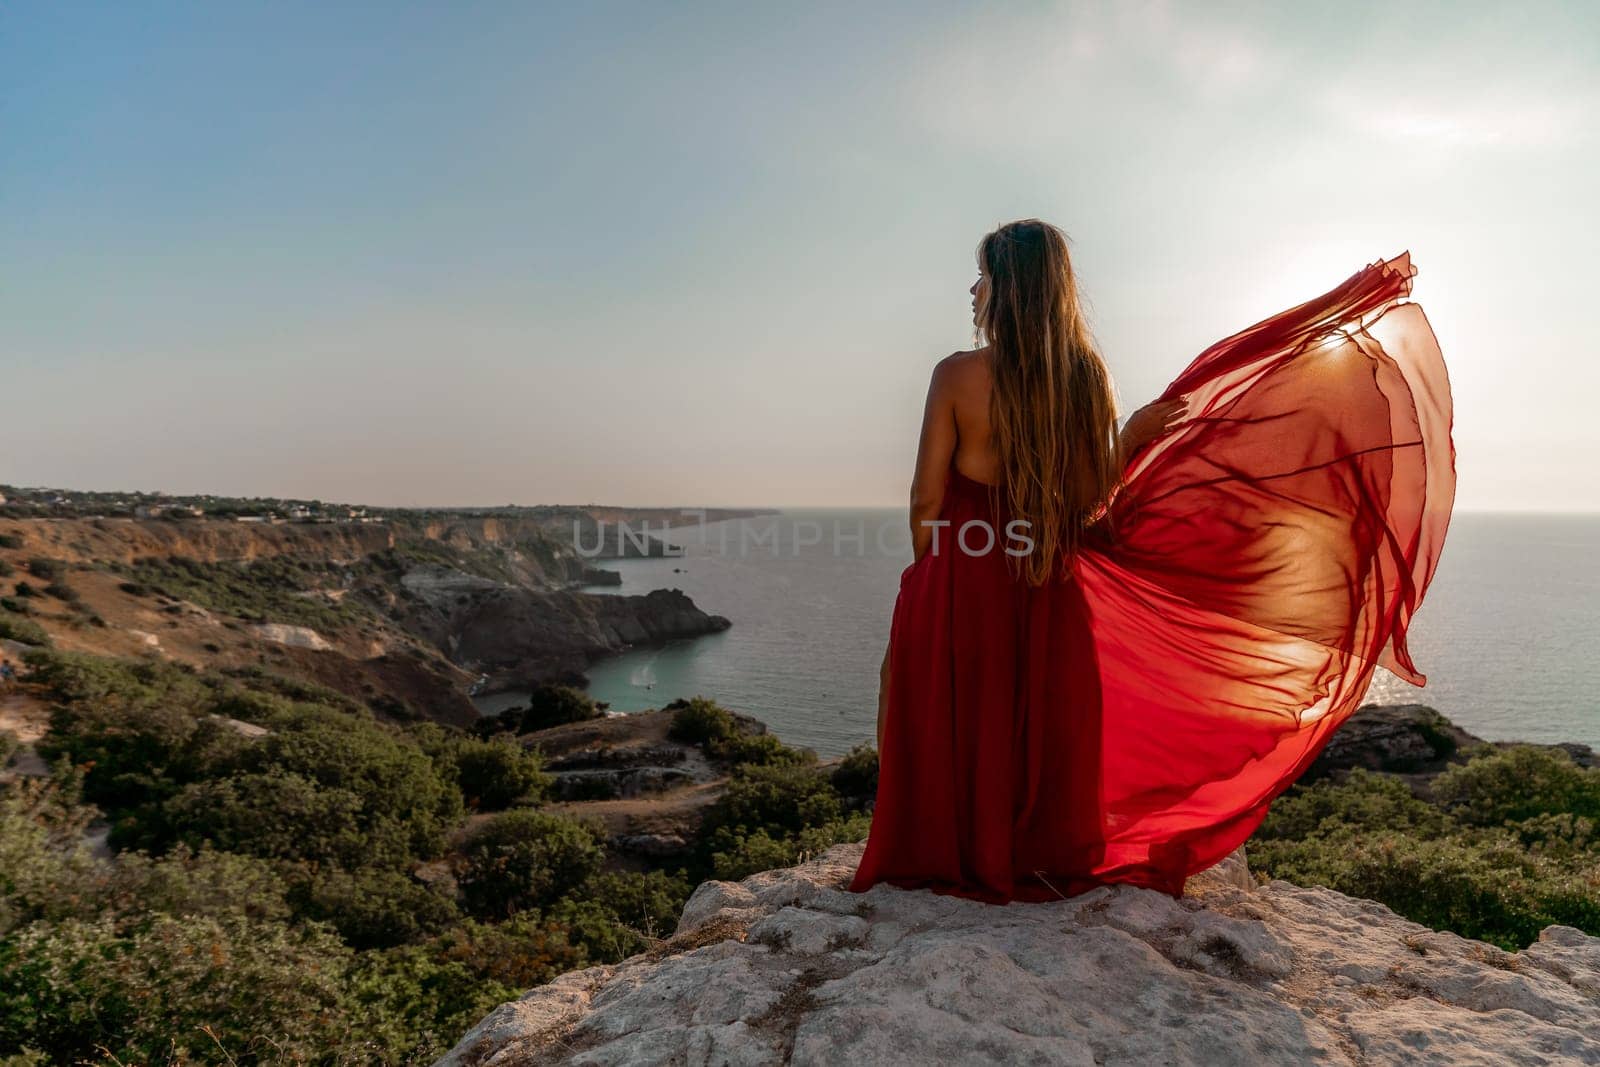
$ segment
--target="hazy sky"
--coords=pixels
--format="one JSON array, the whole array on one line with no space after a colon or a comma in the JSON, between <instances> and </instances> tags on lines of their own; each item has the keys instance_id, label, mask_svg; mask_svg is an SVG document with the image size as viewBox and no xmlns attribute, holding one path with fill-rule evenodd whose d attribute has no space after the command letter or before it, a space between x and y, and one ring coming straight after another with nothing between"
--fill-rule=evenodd
<instances>
[{"instance_id":1,"label":"hazy sky","mask_svg":"<svg viewBox=\"0 0 1600 1067\"><path fill-rule=\"evenodd\" d=\"M1600 384L1592 309L1600 291L1600 4L1395 4L815 5L202 3L6 4L0 22L0 482L297 496L380 504L895 505L905 501L929 370L940 357L969 345L974 244L995 223L1036 214L1067 230L1125 412L1153 397L1206 344L1331 287L1368 262L1409 249L1419 270L1414 290L1440 337L1455 389L1460 508L1600 509Z\"/></svg>"}]
</instances>

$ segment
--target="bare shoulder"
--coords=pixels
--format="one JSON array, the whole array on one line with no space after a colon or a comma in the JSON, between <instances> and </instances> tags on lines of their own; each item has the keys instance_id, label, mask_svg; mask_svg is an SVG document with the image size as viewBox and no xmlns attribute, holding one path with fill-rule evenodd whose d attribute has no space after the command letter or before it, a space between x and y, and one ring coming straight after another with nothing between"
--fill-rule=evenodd
<instances>
[{"instance_id":1,"label":"bare shoulder","mask_svg":"<svg viewBox=\"0 0 1600 1067\"><path fill-rule=\"evenodd\" d=\"M954 352L940 360L934 371L934 380L944 386L958 392L982 391L987 389L990 380L989 357L990 350L986 347L974 350Z\"/></svg>"}]
</instances>

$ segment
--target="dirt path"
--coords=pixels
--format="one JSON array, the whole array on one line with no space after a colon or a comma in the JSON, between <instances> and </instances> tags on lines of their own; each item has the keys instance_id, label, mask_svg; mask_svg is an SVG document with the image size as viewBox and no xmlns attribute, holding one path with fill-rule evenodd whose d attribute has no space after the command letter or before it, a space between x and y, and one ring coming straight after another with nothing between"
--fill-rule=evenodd
<instances>
[{"instance_id":1,"label":"dirt path","mask_svg":"<svg viewBox=\"0 0 1600 1067\"><path fill-rule=\"evenodd\" d=\"M0 693L0 732L8 732L14 735L21 744L30 746L40 740L48 730L49 718L47 707L33 696L23 692Z\"/></svg>"}]
</instances>

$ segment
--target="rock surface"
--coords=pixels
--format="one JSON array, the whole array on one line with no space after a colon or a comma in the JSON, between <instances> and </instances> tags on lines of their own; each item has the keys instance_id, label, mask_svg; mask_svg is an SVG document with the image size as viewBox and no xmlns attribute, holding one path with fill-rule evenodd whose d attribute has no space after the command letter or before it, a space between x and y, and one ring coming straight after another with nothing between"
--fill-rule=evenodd
<instances>
[{"instance_id":1,"label":"rock surface","mask_svg":"<svg viewBox=\"0 0 1600 1067\"><path fill-rule=\"evenodd\" d=\"M251 626L251 632L262 639L292 647L320 651L330 650L333 646L315 630L308 627L276 623L265 623Z\"/></svg>"},{"instance_id":2,"label":"rock surface","mask_svg":"<svg viewBox=\"0 0 1600 1067\"><path fill-rule=\"evenodd\" d=\"M510 1067L525 1064L1127 1064L1600 1063L1600 940L1564 926L1549 926L1530 948L1514 953L1408 922L1380 904L1276 880L1257 886L1239 853L1192 879L1182 900L1135 886L1106 886L1058 903L997 906L881 885L861 895L845 890L862 853L860 844L836 846L810 863L751 876L740 883L706 882L691 896L674 936L644 955L567 974L492 1012L439 1062L439 1067Z\"/></svg>"}]
</instances>

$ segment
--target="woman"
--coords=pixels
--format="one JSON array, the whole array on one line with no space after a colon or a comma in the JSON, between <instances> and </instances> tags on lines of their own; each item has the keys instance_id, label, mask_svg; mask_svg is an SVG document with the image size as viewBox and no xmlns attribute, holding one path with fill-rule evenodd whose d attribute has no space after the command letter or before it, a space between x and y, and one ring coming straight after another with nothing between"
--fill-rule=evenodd
<instances>
[{"instance_id":1,"label":"woman","mask_svg":"<svg viewBox=\"0 0 1600 1067\"><path fill-rule=\"evenodd\" d=\"M930 382L911 495L914 560L901 575L879 703L880 782L869 841L852 890L883 882L997 902L1056 899L1108 882L1136 883L1181 897L1186 879L1237 848L1360 702L1376 664L1421 687L1404 639L1442 550L1454 494L1452 411L1444 363L1420 306L1405 300L1414 272L1407 254L1368 266L1334 289L1212 346L1118 432L1110 379L1085 322L1064 235L1031 218L1001 226L980 242L973 308L981 347L941 360Z\"/></svg>"}]
</instances>

